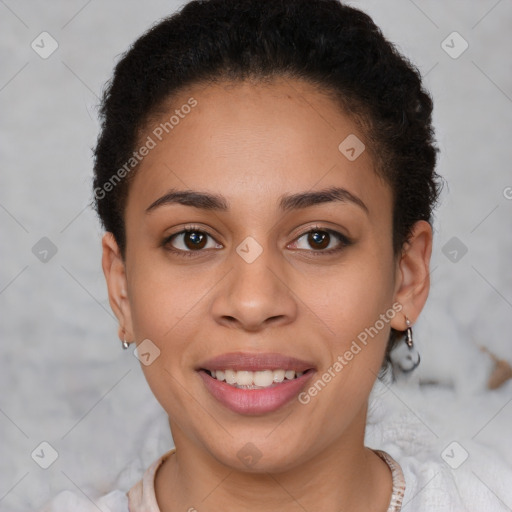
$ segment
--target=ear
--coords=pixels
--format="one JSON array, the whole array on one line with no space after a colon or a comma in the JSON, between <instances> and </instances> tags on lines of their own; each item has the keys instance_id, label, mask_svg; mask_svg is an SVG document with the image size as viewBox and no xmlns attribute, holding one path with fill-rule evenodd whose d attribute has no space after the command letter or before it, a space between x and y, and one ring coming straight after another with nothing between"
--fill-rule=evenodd
<instances>
[{"instance_id":1,"label":"ear","mask_svg":"<svg viewBox=\"0 0 512 512\"><path fill-rule=\"evenodd\" d=\"M134 340L130 305L127 292L127 282L124 261L117 243L112 233L108 232L103 236L102 243L102 266L106 281L110 305L119 322L119 327L118 334L121 341L126 340L130 342Z\"/></svg>"},{"instance_id":2,"label":"ear","mask_svg":"<svg viewBox=\"0 0 512 512\"><path fill-rule=\"evenodd\" d=\"M398 263L398 270L396 276L395 300L403 306L402 315L396 315L390 323L393 328L400 331L406 330L405 315L414 324L424 306L427 299L430 287L430 271L429 267L432 249L432 228L428 222L422 220L415 223L409 241L405 243Z\"/></svg>"}]
</instances>

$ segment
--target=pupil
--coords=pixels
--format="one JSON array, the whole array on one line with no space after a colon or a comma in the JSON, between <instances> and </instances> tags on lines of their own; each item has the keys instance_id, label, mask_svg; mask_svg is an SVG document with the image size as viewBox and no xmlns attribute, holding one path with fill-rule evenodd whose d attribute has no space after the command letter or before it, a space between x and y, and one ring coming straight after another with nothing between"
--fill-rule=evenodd
<instances>
[{"instance_id":1,"label":"pupil","mask_svg":"<svg viewBox=\"0 0 512 512\"><path fill-rule=\"evenodd\" d=\"M203 247L199 245L203 242L204 236L202 233L194 232L188 232L187 235L186 239L187 243L188 241L192 242L192 248L197 249L197 248L201 248ZM188 242L187 245L188 247Z\"/></svg>"},{"instance_id":2,"label":"pupil","mask_svg":"<svg viewBox=\"0 0 512 512\"><path fill-rule=\"evenodd\" d=\"M328 246L329 239L328 241L329 234L325 232L314 232L310 234L310 237L313 241L313 245L316 244L317 246L321 244L322 245L318 248L324 248Z\"/></svg>"}]
</instances>

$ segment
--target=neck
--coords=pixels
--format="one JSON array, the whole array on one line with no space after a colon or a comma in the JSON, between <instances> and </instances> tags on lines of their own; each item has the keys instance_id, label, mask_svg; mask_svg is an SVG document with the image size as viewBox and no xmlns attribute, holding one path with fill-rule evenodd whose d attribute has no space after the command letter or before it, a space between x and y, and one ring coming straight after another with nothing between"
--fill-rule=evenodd
<instances>
[{"instance_id":1,"label":"neck","mask_svg":"<svg viewBox=\"0 0 512 512\"><path fill-rule=\"evenodd\" d=\"M192 511L242 510L264 512L278 509L282 511L317 510L333 512L343 509L355 512L366 510L386 511L390 500L392 483L390 469L372 450L364 447L364 429L366 418L366 408L360 418L336 442L318 451L304 462L282 472L262 472L256 473L240 471L222 464L187 437L176 425L172 425L173 438L176 445L176 453L170 456L159 469L155 481L155 493L161 512Z\"/></svg>"}]
</instances>

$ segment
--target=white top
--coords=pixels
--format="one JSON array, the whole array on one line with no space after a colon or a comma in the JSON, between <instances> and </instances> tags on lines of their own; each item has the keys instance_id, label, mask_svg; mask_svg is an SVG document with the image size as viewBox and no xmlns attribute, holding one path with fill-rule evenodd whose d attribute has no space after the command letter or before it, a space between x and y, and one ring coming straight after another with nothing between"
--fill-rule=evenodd
<instances>
[{"instance_id":1,"label":"white top","mask_svg":"<svg viewBox=\"0 0 512 512\"><path fill-rule=\"evenodd\" d=\"M381 450L374 450L389 466L393 475L393 489L391 501L387 512L484 512L511 512L507 504L512 502L512 472L509 467L496 463L496 458L487 459L487 463L478 467L476 472L473 468L452 470L437 454L437 461L420 455L415 457L405 456L400 466L388 453ZM106 510L110 512L160 512L155 495L154 480L157 469L167 457L173 453L174 449L163 455L149 466L140 480L127 493L120 490L115 490L93 501L80 493L67 490L61 492L43 508L39 512L96 512ZM448 450L449 457L457 453L457 448ZM492 478L484 471L486 467L491 468ZM501 471L496 472L494 466L500 467Z\"/></svg>"},{"instance_id":2,"label":"white top","mask_svg":"<svg viewBox=\"0 0 512 512\"><path fill-rule=\"evenodd\" d=\"M147 469L142 479L136 485L132 487L128 493L128 504L129 512L160 512L156 499L154 487L154 483L156 472L165 459L174 453L175 449L172 449L157 460ZM399 512L401 509L401 505L405 489L405 483L403 474L399 464L390 457L387 453L380 450L374 450L388 465L392 473L393 483L392 497L387 512Z\"/></svg>"},{"instance_id":3,"label":"white top","mask_svg":"<svg viewBox=\"0 0 512 512\"><path fill-rule=\"evenodd\" d=\"M149 466L140 480L125 494L119 490L114 491L96 501L97 506L88 500L68 491L61 492L44 508L42 512L61 512L73 510L73 512L97 512L98 508L102 510L104 505L112 512L160 512L156 499L154 484L157 470L166 459L175 452L174 448L160 457ZM391 500L387 512L399 512L402 507L402 502L405 491L405 481L400 465L387 453L381 450L374 450L390 467L393 483Z\"/></svg>"}]
</instances>

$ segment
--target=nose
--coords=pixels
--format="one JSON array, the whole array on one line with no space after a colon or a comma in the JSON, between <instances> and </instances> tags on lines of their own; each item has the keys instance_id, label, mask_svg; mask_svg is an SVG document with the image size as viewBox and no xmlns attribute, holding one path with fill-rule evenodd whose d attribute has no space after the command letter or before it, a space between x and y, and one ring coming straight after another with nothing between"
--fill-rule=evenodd
<instances>
[{"instance_id":1,"label":"nose","mask_svg":"<svg viewBox=\"0 0 512 512\"><path fill-rule=\"evenodd\" d=\"M280 326L293 322L297 314L298 307L292 290L288 283L285 266L279 264L278 258L272 258L269 250L265 249L254 261L244 259L240 254L234 251L230 261L232 269L222 281L213 300L211 311L217 323L229 327L234 327L248 331L257 332L262 330L271 325Z\"/></svg>"}]
</instances>

